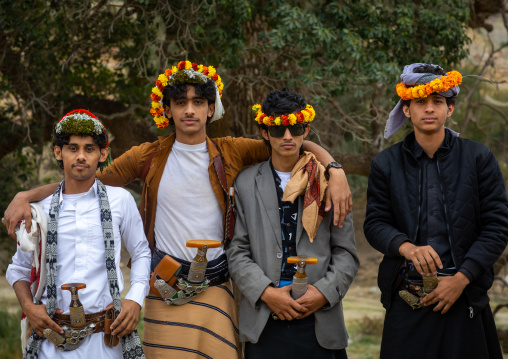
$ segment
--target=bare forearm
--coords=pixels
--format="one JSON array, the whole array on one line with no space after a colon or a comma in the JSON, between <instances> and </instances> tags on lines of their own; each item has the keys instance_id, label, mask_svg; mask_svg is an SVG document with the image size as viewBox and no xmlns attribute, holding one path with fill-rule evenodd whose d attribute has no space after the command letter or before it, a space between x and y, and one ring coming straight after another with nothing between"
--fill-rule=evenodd
<instances>
[{"instance_id":1,"label":"bare forearm","mask_svg":"<svg viewBox=\"0 0 508 359\"><path fill-rule=\"evenodd\" d=\"M23 192L19 192L14 199L22 199L28 202L37 202L42 200L54 193L59 184L55 182L50 184L39 187L29 190Z\"/></svg>"},{"instance_id":2,"label":"bare forearm","mask_svg":"<svg viewBox=\"0 0 508 359\"><path fill-rule=\"evenodd\" d=\"M313 142L309 141L304 141L303 145L302 147L304 151L307 151L313 153L318 161L326 167L328 163L335 161L328 151L327 151L322 147Z\"/></svg>"},{"instance_id":3,"label":"bare forearm","mask_svg":"<svg viewBox=\"0 0 508 359\"><path fill-rule=\"evenodd\" d=\"M30 290L30 284L29 282L20 280L15 283L14 282L13 288L17 297L19 303L23 311L26 312L26 308L28 304L29 305L33 303L33 299L32 294Z\"/></svg>"}]
</instances>

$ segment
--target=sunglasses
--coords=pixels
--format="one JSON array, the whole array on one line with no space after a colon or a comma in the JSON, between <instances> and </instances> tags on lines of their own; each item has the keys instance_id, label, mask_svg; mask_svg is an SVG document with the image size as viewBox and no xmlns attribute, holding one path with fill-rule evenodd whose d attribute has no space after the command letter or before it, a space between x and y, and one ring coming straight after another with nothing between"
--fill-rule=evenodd
<instances>
[{"instance_id":1,"label":"sunglasses","mask_svg":"<svg viewBox=\"0 0 508 359\"><path fill-rule=\"evenodd\" d=\"M305 129L307 125L305 124L299 123L301 124L296 124L292 126L268 126L268 131L271 137L278 138L283 137L286 131L286 129L289 129L291 135L294 136L300 136L304 134L305 133Z\"/></svg>"}]
</instances>

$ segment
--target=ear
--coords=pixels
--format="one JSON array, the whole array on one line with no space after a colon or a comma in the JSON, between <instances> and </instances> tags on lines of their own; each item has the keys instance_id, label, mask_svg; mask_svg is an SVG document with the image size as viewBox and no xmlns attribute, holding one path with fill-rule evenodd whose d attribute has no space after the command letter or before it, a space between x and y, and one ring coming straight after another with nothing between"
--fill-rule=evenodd
<instances>
[{"instance_id":1,"label":"ear","mask_svg":"<svg viewBox=\"0 0 508 359\"><path fill-rule=\"evenodd\" d=\"M410 113L410 109L409 106L405 105L403 105L403 111L406 117L409 118L411 117Z\"/></svg>"},{"instance_id":2,"label":"ear","mask_svg":"<svg viewBox=\"0 0 508 359\"><path fill-rule=\"evenodd\" d=\"M310 124L306 126L305 131L303 136L304 140L308 134L310 130Z\"/></svg>"},{"instance_id":3,"label":"ear","mask_svg":"<svg viewBox=\"0 0 508 359\"><path fill-rule=\"evenodd\" d=\"M268 141L270 140L269 138L268 131L264 129L260 129L262 135L264 139Z\"/></svg>"},{"instance_id":4,"label":"ear","mask_svg":"<svg viewBox=\"0 0 508 359\"><path fill-rule=\"evenodd\" d=\"M58 146L54 146L54 152L56 160L61 161L59 160L63 160L62 155L62 149Z\"/></svg>"},{"instance_id":5,"label":"ear","mask_svg":"<svg viewBox=\"0 0 508 359\"><path fill-rule=\"evenodd\" d=\"M99 163L105 162L109 154L109 148L104 148L100 150L100 154Z\"/></svg>"},{"instance_id":6,"label":"ear","mask_svg":"<svg viewBox=\"0 0 508 359\"><path fill-rule=\"evenodd\" d=\"M212 117L215 111L215 103L211 103L213 104L209 104L208 109L208 116L206 117Z\"/></svg>"},{"instance_id":7,"label":"ear","mask_svg":"<svg viewBox=\"0 0 508 359\"><path fill-rule=\"evenodd\" d=\"M172 117L171 108L169 106L165 105L164 106L164 111L165 113L167 118L170 119Z\"/></svg>"},{"instance_id":8,"label":"ear","mask_svg":"<svg viewBox=\"0 0 508 359\"><path fill-rule=\"evenodd\" d=\"M454 104L452 104L448 105L448 107L447 118L451 117L453 112L454 112Z\"/></svg>"}]
</instances>

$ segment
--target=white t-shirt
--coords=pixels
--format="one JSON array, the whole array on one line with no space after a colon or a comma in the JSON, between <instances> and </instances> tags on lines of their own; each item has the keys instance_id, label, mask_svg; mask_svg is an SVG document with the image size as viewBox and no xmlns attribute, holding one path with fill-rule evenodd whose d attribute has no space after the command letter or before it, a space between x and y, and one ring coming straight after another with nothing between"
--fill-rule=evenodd
<instances>
[{"instance_id":1,"label":"white t-shirt","mask_svg":"<svg viewBox=\"0 0 508 359\"><path fill-rule=\"evenodd\" d=\"M290 179L291 172L282 172L275 170L281 181L280 186L284 192L286 186Z\"/></svg>"},{"instance_id":2,"label":"white t-shirt","mask_svg":"<svg viewBox=\"0 0 508 359\"><path fill-rule=\"evenodd\" d=\"M188 145L175 141L165 166L158 191L155 224L155 242L157 248L176 257L190 261L196 256L196 248L186 248L186 241L194 239L205 239L223 241L223 213L211 185L208 170L210 159L205 142L195 145ZM207 259L212 260L220 256L224 251L222 247L208 249Z\"/></svg>"}]
</instances>

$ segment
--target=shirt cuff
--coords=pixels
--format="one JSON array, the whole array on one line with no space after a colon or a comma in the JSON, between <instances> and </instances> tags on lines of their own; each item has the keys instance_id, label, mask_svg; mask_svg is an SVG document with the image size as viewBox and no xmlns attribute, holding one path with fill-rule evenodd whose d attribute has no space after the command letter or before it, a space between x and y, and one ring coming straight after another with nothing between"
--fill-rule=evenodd
<instances>
[{"instance_id":1,"label":"shirt cuff","mask_svg":"<svg viewBox=\"0 0 508 359\"><path fill-rule=\"evenodd\" d=\"M471 283L472 281L480 276L482 272L482 268L478 263L471 259L466 259L460 268L459 271L463 273L470 281Z\"/></svg>"},{"instance_id":2,"label":"shirt cuff","mask_svg":"<svg viewBox=\"0 0 508 359\"><path fill-rule=\"evenodd\" d=\"M401 244L405 242L409 242L409 238L405 235L403 234L399 234L391 241L389 251L390 249L390 254L395 257L400 257L398 258L404 257L400 255L399 248Z\"/></svg>"},{"instance_id":3,"label":"shirt cuff","mask_svg":"<svg viewBox=\"0 0 508 359\"><path fill-rule=\"evenodd\" d=\"M144 300L149 290L149 286L141 283L133 283L130 288L125 298L126 299L134 301L140 305L140 307L143 307Z\"/></svg>"}]
</instances>

